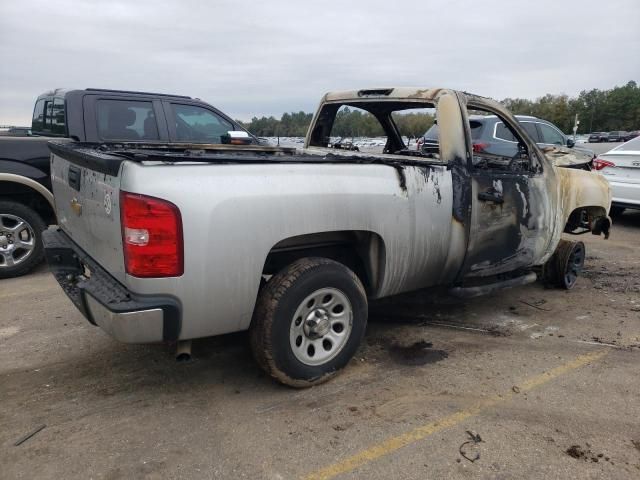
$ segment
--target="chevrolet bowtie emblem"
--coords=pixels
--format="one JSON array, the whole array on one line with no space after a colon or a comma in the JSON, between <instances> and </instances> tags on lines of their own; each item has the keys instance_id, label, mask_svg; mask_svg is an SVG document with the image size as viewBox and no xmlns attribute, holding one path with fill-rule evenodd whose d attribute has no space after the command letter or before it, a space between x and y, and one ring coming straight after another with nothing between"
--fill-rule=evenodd
<instances>
[{"instance_id":1,"label":"chevrolet bowtie emblem","mask_svg":"<svg viewBox=\"0 0 640 480\"><path fill-rule=\"evenodd\" d=\"M82 213L82 205L78 202L77 198L73 198L70 203L71 204L71 208L76 215L80 216Z\"/></svg>"}]
</instances>

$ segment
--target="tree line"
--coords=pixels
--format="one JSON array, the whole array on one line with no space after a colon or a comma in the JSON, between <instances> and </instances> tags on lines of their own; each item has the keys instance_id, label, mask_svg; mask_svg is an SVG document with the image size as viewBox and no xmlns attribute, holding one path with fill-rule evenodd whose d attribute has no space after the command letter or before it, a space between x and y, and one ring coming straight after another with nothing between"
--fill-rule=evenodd
<instances>
[{"instance_id":1,"label":"tree line","mask_svg":"<svg viewBox=\"0 0 640 480\"><path fill-rule=\"evenodd\" d=\"M596 131L609 131L622 130L627 131L640 129L640 88L635 81L630 81L625 85L606 90L595 89L581 91L577 97L572 98L565 95L556 95L548 94L534 101L516 98L516 99L507 98L501 102L515 114L531 115L548 120L556 125L565 132L572 132L576 113L580 122L577 133L588 133Z\"/></svg>"},{"instance_id":2,"label":"tree line","mask_svg":"<svg viewBox=\"0 0 640 480\"><path fill-rule=\"evenodd\" d=\"M625 85L606 90L595 89L581 91L577 97L562 95L548 94L535 100L519 98L506 98L501 102L515 114L530 115L545 119L555 124L566 133L572 132L576 113L580 121L577 133L587 133L595 131L633 130L640 129L640 88L635 81L630 81ZM253 117L250 122L239 122L255 135L267 137L278 136L284 137L305 136L313 114L301 111L283 114L279 120L272 116L259 118ZM344 107L337 113L332 132L334 136L351 137L374 137L383 135L382 129L374 116L361 110ZM434 116L428 113L395 113L393 118L402 134L415 137L423 134L434 123Z\"/></svg>"},{"instance_id":3,"label":"tree line","mask_svg":"<svg viewBox=\"0 0 640 480\"><path fill-rule=\"evenodd\" d=\"M296 113L285 113L279 120L272 116L259 118L255 117L249 122L237 121L252 133L260 137L272 137L276 136L287 137L305 136L313 114L300 111ZM384 132L377 119L371 114L363 110L344 107L337 112L331 135L343 137L370 137L383 136ZM434 116L428 113L394 113L393 118L401 134L414 137L421 136L434 124Z\"/></svg>"}]
</instances>

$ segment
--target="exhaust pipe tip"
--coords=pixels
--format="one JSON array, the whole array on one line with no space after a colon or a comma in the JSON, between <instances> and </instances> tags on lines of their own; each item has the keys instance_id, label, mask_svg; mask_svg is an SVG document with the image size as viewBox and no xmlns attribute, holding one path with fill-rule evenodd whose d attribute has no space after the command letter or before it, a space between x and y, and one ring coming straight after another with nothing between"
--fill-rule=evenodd
<instances>
[{"instance_id":1,"label":"exhaust pipe tip","mask_svg":"<svg viewBox=\"0 0 640 480\"><path fill-rule=\"evenodd\" d=\"M187 363L192 360L191 349L192 343L190 339L185 341L178 341L175 357L178 363Z\"/></svg>"}]
</instances>

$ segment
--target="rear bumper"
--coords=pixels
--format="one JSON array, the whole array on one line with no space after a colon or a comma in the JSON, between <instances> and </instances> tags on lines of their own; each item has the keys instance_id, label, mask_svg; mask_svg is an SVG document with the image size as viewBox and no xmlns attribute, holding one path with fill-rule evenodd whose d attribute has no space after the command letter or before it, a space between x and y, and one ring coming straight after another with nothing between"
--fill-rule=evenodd
<instances>
[{"instance_id":1,"label":"rear bumper","mask_svg":"<svg viewBox=\"0 0 640 480\"><path fill-rule=\"evenodd\" d=\"M85 317L93 324L99 326L114 338L125 343L148 343L177 340L180 334L181 320L181 306L176 298L166 295L142 295L131 292L116 280L81 249L58 227L50 227L43 235L45 254L52 273L66 294Z\"/></svg>"}]
</instances>

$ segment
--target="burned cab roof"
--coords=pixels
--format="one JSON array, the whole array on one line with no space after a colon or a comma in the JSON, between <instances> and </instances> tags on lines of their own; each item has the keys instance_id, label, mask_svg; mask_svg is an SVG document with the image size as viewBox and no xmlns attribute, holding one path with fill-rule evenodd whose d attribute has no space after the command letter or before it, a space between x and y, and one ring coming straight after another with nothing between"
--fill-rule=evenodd
<instances>
[{"instance_id":1,"label":"burned cab roof","mask_svg":"<svg viewBox=\"0 0 640 480\"><path fill-rule=\"evenodd\" d=\"M423 100L433 100L446 89L438 88L397 87L392 88L379 88L352 90L338 91L328 92L323 98L324 102L356 101L361 100L393 100L397 101L402 100L410 101ZM453 93L453 90L447 90Z\"/></svg>"}]
</instances>

